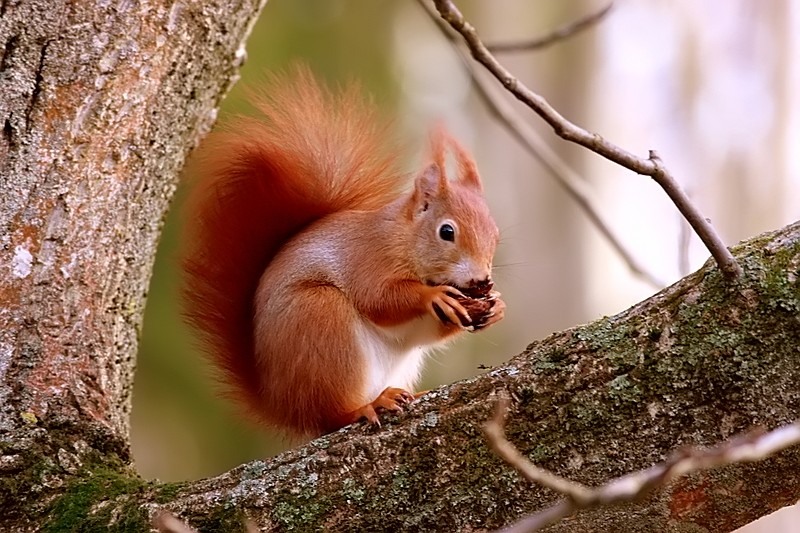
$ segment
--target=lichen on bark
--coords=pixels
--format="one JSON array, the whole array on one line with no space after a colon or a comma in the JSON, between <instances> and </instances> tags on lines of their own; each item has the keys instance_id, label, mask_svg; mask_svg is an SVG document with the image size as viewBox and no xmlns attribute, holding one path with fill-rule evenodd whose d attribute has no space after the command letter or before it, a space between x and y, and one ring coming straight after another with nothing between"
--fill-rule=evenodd
<instances>
[{"instance_id":1,"label":"lichen on bark","mask_svg":"<svg viewBox=\"0 0 800 533\"><path fill-rule=\"evenodd\" d=\"M664 460L672 450L684 445L712 445L756 426L771 428L793 420L800 411L798 307L800 303L800 223L733 248L745 275L732 285L711 264L632 309L537 341L507 364L478 377L438 389L379 430L355 426L320 439L269 461L249 463L220 477L191 485L168 506L190 521L203 518L207 505L238 508L267 531L364 530L434 530L461 531L499 527L555 501L558 496L545 489L529 486L489 451L480 429L499 390L508 392L515 402L507 427L508 437L537 464L591 486ZM800 452L794 448L756 465L739 465L675 481L642 502L580 514L550 531L728 531L791 501L800 487ZM773 488L777 475L783 480L781 490Z\"/></svg>"}]
</instances>

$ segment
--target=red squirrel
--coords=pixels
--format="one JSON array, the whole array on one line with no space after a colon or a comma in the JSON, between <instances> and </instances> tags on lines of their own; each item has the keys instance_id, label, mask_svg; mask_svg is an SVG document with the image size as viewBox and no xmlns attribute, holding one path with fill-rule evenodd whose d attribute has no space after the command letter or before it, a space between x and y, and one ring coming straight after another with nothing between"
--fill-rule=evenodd
<instances>
[{"instance_id":1,"label":"red squirrel","mask_svg":"<svg viewBox=\"0 0 800 533\"><path fill-rule=\"evenodd\" d=\"M195 159L195 184L188 200L184 258L184 314L201 333L205 347L231 397L254 419L292 434L318 436L363 419L377 425L379 410L399 411L416 396L412 394L426 350L462 332L486 327L502 319L505 306L491 286L492 261L499 234L485 201L476 165L464 149L443 132L433 135L431 162L411 180L397 169L397 152L386 144L387 130L354 86L338 92L324 89L305 68L295 69L291 75L277 78L253 102L261 117L237 118L202 142ZM448 180L444 161L449 148L458 164L458 179ZM468 309L482 297L471 298L462 294L478 286L486 299L479 313Z\"/></svg>"}]
</instances>

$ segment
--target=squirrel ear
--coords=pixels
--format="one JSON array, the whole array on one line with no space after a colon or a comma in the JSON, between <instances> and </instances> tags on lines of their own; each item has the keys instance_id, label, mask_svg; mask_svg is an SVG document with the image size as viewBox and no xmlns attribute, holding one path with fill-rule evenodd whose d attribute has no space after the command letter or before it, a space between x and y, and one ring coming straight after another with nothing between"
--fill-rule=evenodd
<instances>
[{"instance_id":1,"label":"squirrel ear","mask_svg":"<svg viewBox=\"0 0 800 533\"><path fill-rule=\"evenodd\" d=\"M459 182L470 187L474 188L480 192L483 190L482 185L476 164L470 155L461 145L451 138L450 144L455 155L459 168Z\"/></svg>"},{"instance_id":2,"label":"squirrel ear","mask_svg":"<svg viewBox=\"0 0 800 533\"><path fill-rule=\"evenodd\" d=\"M448 187L448 180L446 174L446 144L450 140L449 136L441 124L432 131L430 139L430 149L432 164L423 172L433 172L436 178L430 177L431 180L436 180L436 185L440 194L446 194Z\"/></svg>"},{"instance_id":3,"label":"squirrel ear","mask_svg":"<svg viewBox=\"0 0 800 533\"><path fill-rule=\"evenodd\" d=\"M447 187L447 179L442 168L436 163L432 163L423 169L414 181L414 189L410 199L409 207L411 216L415 216L419 213L426 211L428 209L430 200L441 196L446 193Z\"/></svg>"},{"instance_id":4,"label":"squirrel ear","mask_svg":"<svg viewBox=\"0 0 800 533\"><path fill-rule=\"evenodd\" d=\"M467 150L462 147L456 140L447 133L443 126L439 125L433 131L431 137L431 148L432 158L434 162L442 171L442 176L443 182L441 186L444 190L447 186L447 181L444 175L446 152L448 147L453 151L458 167L458 180L461 184L474 189L479 192L483 192L482 183L475 162Z\"/></svg>"}]
</instances>

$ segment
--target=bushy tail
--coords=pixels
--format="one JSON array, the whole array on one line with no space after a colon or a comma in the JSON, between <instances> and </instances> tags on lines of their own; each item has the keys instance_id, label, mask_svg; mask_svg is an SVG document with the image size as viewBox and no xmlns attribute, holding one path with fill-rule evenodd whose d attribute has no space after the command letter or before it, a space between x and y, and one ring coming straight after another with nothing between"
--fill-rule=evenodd
<instances>
[{"instance_id":1,"label":"bushy tail","mask_svg":"<svg viewBox=\"0 0 800 533\"><path fill-rule=\"evenodd\" d=\"M398 172L394 154L387 152L385 127L377 120L374 107L364 101L356 86L334 94L321 87L305 68L295 68L289 75L274 78L253 102L261 117L234 119L221 132L213 133L201 144L192 166L194 183L185 214L183 268L185 275L183 290L184 315L201 334L205 350L218 368L227 393L240 403L247 413L260 420L260 380L255 369L253 342L253 300L260 276L274 256L291 237L313 221L342 210L373 210L393 200L408 180Z\"/></svg>"}]
</instances>

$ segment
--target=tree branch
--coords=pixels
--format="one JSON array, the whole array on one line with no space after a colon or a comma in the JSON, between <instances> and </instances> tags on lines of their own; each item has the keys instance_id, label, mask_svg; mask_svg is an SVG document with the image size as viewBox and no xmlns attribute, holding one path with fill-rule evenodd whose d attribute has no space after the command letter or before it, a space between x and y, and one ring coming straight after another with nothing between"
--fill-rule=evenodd
<instances>
[{"instance_id":1,"label":"tree branch","mask_svg":"<svg viewBox=\"0 0 800 533\"><path fill-rule=\"evenodd\" d=\"M546 35L537 38L519 42L488 44L486 46L489 51L493 53L516 52L525 52L545 48L567 39L580 32L590 28L598 23L610 12L614 5L613 0L604 7L595 13L591 13L559 28Z\"/></svg>"},{"instance_id":2,"label":"tree branch","mask_svg":"<svg viewBox=\"0 0 800 533\"><path fill-rule=\"evenodd\" d=\"M683 446L712 447L754 427L775 428L793 421L800 410L797 312L800 308L800 222L775 233L761 236L734 249L745 272L734 289L712 264L619 315L553 335L532 345L507 365L470 380L443 387L418 400L400 418L389 416L381 430L354 425L266 461L254 461L219 477L182 486L167 508L196 528L203 529L223 509L236 509L264 531L301 530L460 530L500 528L547 508L546 517L564 514L552 489L520 484L516 473L491 452L478 426L490 416L497 394L508 394L514 404L505 434L522 455L558 477L573 479L583 487L601 486L629 472L649 469ZM557 532L621 531L728 532L795 500L800 487L800 449L793 447L753 466L741 463L667 482L641 499L609 508L592 508L550 527Z\"/></svg>"},{"instance_id":3,"label":"tree branch","mask_svg":"<svg viewBox=\"0 0 800 533\"><path fill-rule=\"evenodd\" d=\"M453 46L460 58L475 90L490 112L523 147L526 151L538 161L548 173L576 203L625 264L633 275L641 279L656 289L664 288L665 284L639 262L634 255L621 241L606 222L593 202L585 181L562 159L556 154L530 125L518 115L515 111L476 70L455 40L455 36L431 8L426 0L417 1Z\"/></svg>"},{"instance_id":4,"label":"tree branch","mask_svg":"<svg viewBox=\"0 0 800 533\"><path fill-rule=\"evenodd\" d=\"M733 438L709 449L698 449L686 448L675 453L671 459L644 470L618 477L597 488L589 488L537 467L523 456L504 436L505 417L509 406L508 397L502 397L497 403L494 416L485 426L484 430L493 451L507 463L516 469L526 480L538 483L567 497L551 507L536 513L503 530L506 533L531 533L539 530L581 510L633 501L643 498L646 494L677 477L710 469L745 462L761 461L775 453L800 443L800 422L795 422L767 433L757 432Z\"/></svg>"},{"instance_id":5,"label":"tree branch","mask_svg":"<svg viewBox=\"0 0 800 533\"><path fill-rule=\"evenodd\" d=\"M712 447L756 426L772 429L793 421L800 410L800 361L796 352L800 341L797 314L800 309L800 222L780 231L758 237L734 249L745 271L734 289L712 264L621 314L562 332L535 343L506 365L478 377L435 390L414 403L404 415L387 417L381 429L354 425L268 460L250 462L216 478L181 484L153 484L130 478L126 496L109 501L106 491L94 495L110 518L145 512L145 518L166 509L193 528L203 531L241 528L246 517L264 531L468 530L501 528L546 508L545 517L564 513L556 493L546 487L520 485L517 474L489 449L479 424L490 416L497 394L507 394L514 402L505 435L522 455L553 474L588 487L601 486L631 471L647 470L684 446ZM551 527L550 532L578 533L599 531L692 533L698 531L726 533L795 500L800 488L800 449L793 447L754 465L736 464L670 481L637 501L589 509ZM85 467L86 483L103 476Z\"/></svg>"},{"instance_id":6,"label":"tree branch","mask_svg":"<svg viewBox=\"0 0 800 533\"><path fill-rule=\"evenodd\" d=\"M475 29L463 16L451 0L434 0L434 4L442 18L457 32L461 34L473 57L498 79L506 89L535 112L550 125L559 137L582 146L634 172L649 176L664 190L698 235L716 261L720 269L729 280L735 280L741 273L741 269L711 224L691 201L654 152L652 151L647 159L641 158L606 140L596 133L591 133L569 121L555 110L543 97L529 89L500 64L481 41Z\"/></svg>"}]
</instances>

